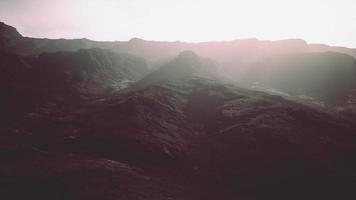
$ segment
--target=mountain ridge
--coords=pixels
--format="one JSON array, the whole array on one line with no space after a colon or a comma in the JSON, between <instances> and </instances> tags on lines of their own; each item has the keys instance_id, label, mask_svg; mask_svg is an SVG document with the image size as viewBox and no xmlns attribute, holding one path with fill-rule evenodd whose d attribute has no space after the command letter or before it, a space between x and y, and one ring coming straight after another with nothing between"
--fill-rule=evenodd
<instances>
[{"instance_id":1,"label":"mountain ridge","mask_svg":"<svg viewBox=\"0 0 356 200\"><path fill-rule=\"evenodd\" d=\"M259 43L263 45L274 43L277 44L290 43L303 48L307 46L310 46L311 51L318 51L316 52L325 51L341 51L356 57L356 48L349 48L345 47L333 46L322 44L308 44L305 40L301 39L292 39L274 40L276 41L269 40L247 39L240 39L228 41L220 41L194 42L185 42L157 41L151 41L138 38L132 38L127 41L99 41L91 40L86 38L80 39L54 39L38 38L24 37L13 27L8 25L1 21L1 27L6 27L2 30L7 30L12 32L16 31L16 36L21 36L22 38L31 39L38 43L46 41L62 41L83 42L81 48L85 47L85 45L89 45L91 47L102 47L113 48L120 51L120 48L128 48L124 46L132 44L136 44L145 43L149 45L160 45L158 44L167 45L171 45L170 49L171 48L175 48L180 50L177 51L190 50L194 51L195 46L215 45L232 44L240 43L244 44L248 43L253 44L257 44ZM121 45L123 47L116 47Z\"/></svg>"}]
</instances>

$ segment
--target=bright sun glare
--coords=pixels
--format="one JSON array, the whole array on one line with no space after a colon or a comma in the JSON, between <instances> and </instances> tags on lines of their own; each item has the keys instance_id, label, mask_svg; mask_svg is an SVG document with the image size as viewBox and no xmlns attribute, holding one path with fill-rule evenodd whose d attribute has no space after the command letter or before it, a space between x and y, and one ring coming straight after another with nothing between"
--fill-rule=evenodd
<instances>
[{"instance_id":1,"label":"bright sun glare","mask_svg":"<svg viewBox=\"0 0 356 200\"><path fill-rule=\"evenodd\" d=\"M356 46L356 12L354 12L356 1L352 0L302 0L298 1L280 0L261 1L257 0L209 0L181 0L177 1L169 0L68 0L55 1L35 0L28 1L24 0L16 0L19 5L16 12L6 7L8 0L3 0L0 4L0 17L10 24L18 27L21 32L28 36L58 38L56 37L76 38L84 37L96 40L127 40L133 37L138 37L150 40L166 40L171 41L180 40L194 42L216 40L230 40L244 38L254 38L272 40L291 38L302 38L313 43L326 43L334 45Z\"/></svg>"}]
</instances>

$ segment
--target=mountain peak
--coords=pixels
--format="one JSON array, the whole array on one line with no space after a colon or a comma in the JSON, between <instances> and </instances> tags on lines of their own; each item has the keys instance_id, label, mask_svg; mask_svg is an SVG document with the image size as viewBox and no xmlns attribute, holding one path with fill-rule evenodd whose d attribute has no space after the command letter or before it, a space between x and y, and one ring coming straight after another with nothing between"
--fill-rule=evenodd
<instances>
[{"instance_id":1,"label":"mountain peak","mask_svg":"<svg viewBox=\"0 0 356 200\"><path fill-rule=\"evenodd\" d=\"M131 38L129 41L129 43L135 43L133 44L140 43L144 42L146 41L140 38Z\"/></svg>"},{"instance_id":2,"label":"mountain peak","mask_svg":"<svg viewBox=\"0 0 356 200\"><path fill-rule=\"evenodd\" d=\"M4 23L5 22L0 22L0 37L15 38L22 37L22 36L17 30L17 29Z\"/></svg>"},{"instance_id":3,"label":"mountain peak","mask_svg":"<svg viewBox=\"0 0 356 200\"><path fill-rule=\"evenodd\" d=\"M191 51L182 51L177 57L177 59L198 59L199 57L195 52Z\"/></svg>"},{"instance_id":4,"label":"mountain peak","mask_svg":"<svg viewBox=\"0 0 356 200\"><path fill-rule=\"evenodd\" d=\"M217 78L218 76L216 72L217 67L215 63L208 59L200 57L192 51L183 51L175 58L165 65L148 75L139 82L138 81L138 85L146 85L154 83L158 83L175 80L180 80L194 77L211 78Z\"/></svg>"},{"instance_id":5,"label":"mountain peak","mask_svg":"<svg viewBox=\"0 0 356 200\"><path fill-rule=\"evenodd\" d=\"M308 47L308 43L305 40L296 38L297 39L291 39L279 40L275 41L275 43L286 47L289 48L295 48L300 50L304 49L305 51Z\"/></svg>"}]
</instances>

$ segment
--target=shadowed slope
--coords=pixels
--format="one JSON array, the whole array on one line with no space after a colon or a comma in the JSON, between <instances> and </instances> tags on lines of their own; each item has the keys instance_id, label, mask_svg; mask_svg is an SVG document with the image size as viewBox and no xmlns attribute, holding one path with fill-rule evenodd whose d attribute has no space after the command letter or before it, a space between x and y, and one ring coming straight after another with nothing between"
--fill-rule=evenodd
<instances>
[{"instance_id":1,"label":"shadowed slope","mask_svg":"<svg viewBox=\"0 0 356 200\"><path fill-rule=\"evenodd\" d=\"M42 125L35 134L37 147L53 151L98 156L136 165L167 178L174 182L182 183L187 181L211 189L209 184L216 185L212 194L220 193L222 187L234 193L235 197L242 195L251 197L281 199L293 199L308 198L310 194L315 199L325 199L342 195L353 195L353 170L344 163L354 164L352 157L356 151L355 127L339 118L276 96L241 89L235 86L197 78L191 79L187 79L154 84L144 88L124 91L104 100L96 101L70 113L63 113L49 122L45 114L39 119ZM346 187L340 187L343 182Z\"/></svg>"}]
</instances>

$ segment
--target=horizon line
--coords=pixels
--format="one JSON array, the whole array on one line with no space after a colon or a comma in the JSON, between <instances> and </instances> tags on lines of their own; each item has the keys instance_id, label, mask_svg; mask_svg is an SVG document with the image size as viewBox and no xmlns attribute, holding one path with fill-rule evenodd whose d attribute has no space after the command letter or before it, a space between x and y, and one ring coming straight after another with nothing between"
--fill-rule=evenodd
<instances>
[{"instance_id":1,"label":"horizon line","mask_svg":"<svg viewBox=\"0 0 356 200\"><path fill-rule=\"evenodd\" d=\"M146 39L134 36L127 40L101 40L93 39L86 37L81 37L83 38L77 37L39 37L27 35L22 33L14 26L10 25L4 21L0 21L0 23L2 23L13 28L23 37L28 38L38 39L59 40L87 40L95 42L129 42L135 40L139 40L149 42L156 42L177 43L193 44L212 43L237 42L242 41L254 40L260 42L280 42L285 41L298 40L303 42L307 45L324 45L328 47L337 48L346 48L356 50L356 46L354 47L338 45L332 45L325 43L310 43L306 40L302 38L295 37L276 39L275 40L269 39L260 39L256 37L240 38L233 39L229 40L214 40L198 41L176 40L164 40Z\"/></svg>"}]
</instances>

